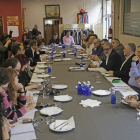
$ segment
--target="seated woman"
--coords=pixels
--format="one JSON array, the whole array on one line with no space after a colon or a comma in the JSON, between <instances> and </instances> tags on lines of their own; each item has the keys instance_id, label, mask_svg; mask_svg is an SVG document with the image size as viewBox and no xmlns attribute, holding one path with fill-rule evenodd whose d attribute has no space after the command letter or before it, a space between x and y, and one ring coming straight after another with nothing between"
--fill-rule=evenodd
<instances>
[{"instance_id":1,"label":"seated woman","mask_svg":"<svg viewBox=\"0 0 140 140\"><path fill-rule=\"evenodd\" d=\"M44 47L45 43L45 39L43 38L39 40L37 40L37 45L39 49L40 54L47 54L48 52L49 51L44 51L42 47Z\"/></svg>"},{"instance_id":2,"label":"seated woman","mask_svg":"<svg viewBox=\"0 0 140 140\"><path fill-rule=\"evenodd\" d=\"M26 72L25 69L26 69L29 62L29 58L25 55L23 54L19 54L14 57L17 58L21 65L21 67L20 72L18 77L19 79L19 83L23 83L21 84L25 87L25 91L36 88L38 88L38 84L32 84L30 83L30 78ZM31 84L29 85L28 86L29 83Z\"/></svg>"},{"instance_id":3,"label":"seated woman","mask_svg":"<svg viewBox=\"0 0 140 140\"><path fill-rule=\"evenodd\" d=\"M58 44L62 41L58 38L58 34L56 33L54 33L53 37L50 39L48 45L53 44L53 45Z\"/></svg>"},{"instance_id":4,"label":"seated woman","mask_svg":"<svg viewBox=\"0 0 140 140\"><path fill-rule=\"evenodd\" d=\"M36 104L35 102L29 103L25 108L26 102L26 97L24 89L22 84L17 81L19 81L17 76L17 72L13 69L7 69L8 74L10 78L10 81L8 85L7 90L6 90L4 86L3 88L5 91L4 93L3 91L3 97L4 95L3 101L3 105L7 119L15 120L16 119L23 116L24 114L30 110L33 110L31 109L35 108Z\"/></svg>"}]
</instances>

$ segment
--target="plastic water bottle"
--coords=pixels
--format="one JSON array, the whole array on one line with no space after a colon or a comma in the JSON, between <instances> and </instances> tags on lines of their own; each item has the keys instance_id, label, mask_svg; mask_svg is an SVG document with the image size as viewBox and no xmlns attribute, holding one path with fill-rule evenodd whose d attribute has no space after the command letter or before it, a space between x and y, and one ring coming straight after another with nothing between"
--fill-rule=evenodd
<instances>
[{"instance_id":1,"label":"plastic water bottle","mask_svg":"<svg viewBox=\"0 0 140 140\"><path fill-rule=\"evenodd\" d=\"M83 94L86 95L87 93L86 94L87 88L86 82L82 88Z\"/></svg>"},{"instance_id":2,"label":"plastic water bottle","mask_svg":"<svg viewBox=\"0 0 140 140\"><path fill-rule=\"evenodd\" d=\"M77 53L75 51L74 54L75 58L77 55Z\"/></svg>"},{"instance_id":3,"label":"plastic water bottle","mask_svg":"<svg viewBox=\"0 0 140 140\"><path fill-rule=\"evenodd\" d=\"M79 80L77 87L78 94L83 94L82 89L81 82Z\"/></svg>"},{"instance_id":4,"label":"plastic water bottle","mask_svg":"<svg viewBox=\"0 0 140 140\"><path fill-rule=\"evenodd\" d=\"M63 58L65 58L65 52L63 52Z\"/></svg>"},{"instance_id":5,"label":"plastic water bottle","mask_svg":"<svg viewBox=\"0 0 140 140\"><path fill-rule=\"evenodd\" d=\"M62 45L62 49L65 49L65 45Z\"/></svg>"},{"instance_id":6,"label":"plastic water bottle","mask_svg":"<svg viewBox=\"0 0 140 140\"><path fill-rule=\"evenodd\" d=\"M51 54L50 59L53 60L53 54Z\"/></svg>"},{"instance_id":7,"label":"plastic water bottle","mask_svg":"<svg viewBox=\"0 0 140 140\"><path fill-rule=\"evenodd\" d=\"M91 93L91 89L89 84L87 84L86 95L90 95Z\"/></svg>"},{"instance_id":8,"label":"plastic water bottle","mask_svg":"<svg viewBox=\"0 0 140 140\"><path fill-rule=\"evenodd\" d=\"M81 57L81 60L85 59L84 58L83 54Z\"/></svg>"},{"instance_id":9,"label":"plastic water bottle","mask_svg":"<svg viewBox=\"0 0 140 140\"><path fill-rule=\"evenodd\" d=\"M77 52L77 48L75 48L76 53Z\"/></svg>"},{"instance_id":10,"label":"plastic water bottle","mask_svg":"<svg viewBox=\"0 0 140 140\"><path fill-rule=\"evenodd\" d=\"M87 84L89 84L90 92L91 95L91 86L90 81L87 81Z\"/></svg>"},{"instance_id":11,"label":"plastic water bottle","mask_svg":"<svg viewBox=\"0 0 140 140\"><path fill-rule=\"evenodd\" d=\"M113 94L111 96L111 104L116 104L116 98L115 91L113 91Z\"/></svg>"},{"instance_id":12,"label":"plastic water bottle","mask_svg":"<svg viewBox=\"0 0 140 140\"><path fill-rule=\"evenodd\" d=\"M83 63L81 59L80 67L83 67Z\"/></svg>"},{"instance_id":13,"label":"plastic water bottle","mask_svg":"<svg viewBox=\"0 0 140 140\"><path fill-rule=\"evenodd\" d=\"M61 41L59 42L59 46L62 46Z\"/></svg>"},{"instance_id":14,"label":"plastic water bottle","mask_svg":"<svg viewBox=\"0 0 140 140\"><path fill-rule=\"evenodd\" d=\"M71 48L73 48L72 42L71 44Z\"/></svg>"},{"instance_id":15,"label":"plastic water bottle","mask_svg":"<svg viewBox=\"0 0 140 140\"><path fill-rule=\"evenodd\" d=\"M53 47L53 43L52 42L51 47Z\"/></svg>"},{"instance_id":16,"label":"plastic water bottle","mask_svg":"<svg viewBox=\"0 0 140 140\"><path fill-rule=\"evenodd\" d=\"M51 66L49 65L48 69L48 73L51 73Z\"/></svg>"}]
</instances>

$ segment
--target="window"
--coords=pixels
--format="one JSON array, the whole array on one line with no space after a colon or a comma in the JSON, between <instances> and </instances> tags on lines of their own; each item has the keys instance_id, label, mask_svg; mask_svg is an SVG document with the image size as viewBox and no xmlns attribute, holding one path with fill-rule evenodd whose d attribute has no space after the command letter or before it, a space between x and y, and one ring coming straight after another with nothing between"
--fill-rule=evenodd
<instances>
[{"instance_id":1,"label":"window","mask_svg":"<svg viewBox=\"0 0 140 140\"><path fill-rule=\"evenodd\" d=\"M140 7L139 9L140 5L140 0L124 0L124 20L123 29L123 33L126 34L136 36L140 36Z\"/></svg>"}]
</instances>

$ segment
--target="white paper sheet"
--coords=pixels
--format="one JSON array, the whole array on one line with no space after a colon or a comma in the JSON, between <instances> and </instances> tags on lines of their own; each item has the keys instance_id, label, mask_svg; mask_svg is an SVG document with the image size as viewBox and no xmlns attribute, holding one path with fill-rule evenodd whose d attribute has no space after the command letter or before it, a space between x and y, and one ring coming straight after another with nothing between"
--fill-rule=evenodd
<instances>
[{"instance_id":1,"label":"white paper sheet","mask_svg":"<svg viewBox=\"0 0 140 140\"><path fill-rule=\"evenodd\" d=\"M89 71L100 71L102 73L106 73L107 72L104 68L100 67L101 68L88 68Z\"/></svg>"},{"instance_id":2,"label":"white paper sheet","mask_svg":"<svg viewBox=\"0 0 140 140\"><path fill-rule=\"evenodd\" d=\"M12 36L13 37L18 37L19 35L19 31L18 26L7 26L7 33L9 34L10 31L13 31Z\"/></svg>"},{"instance_id":3,"label":"white paper sheet","mask_svg":"<svg viewBox=\"0 0 140 140\"><path fill-rule=\"evenodd\" d=\"M29 133L25 133L16 135L12 135L10 140L32 140L37 139L36 136L35 132L31 132Z\"/></svg>"}]
</instances>

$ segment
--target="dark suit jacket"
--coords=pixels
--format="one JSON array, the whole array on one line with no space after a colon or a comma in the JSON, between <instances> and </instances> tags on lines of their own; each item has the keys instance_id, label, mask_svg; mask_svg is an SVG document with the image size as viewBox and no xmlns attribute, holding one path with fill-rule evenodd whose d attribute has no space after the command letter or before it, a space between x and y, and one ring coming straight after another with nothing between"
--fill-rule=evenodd
<instances>
[{"instance_id":1,"label":"dark suit jacket","mask_svg":"<svg viewBox=\"0 0 140 140\"><path fill-rule=\"evenodd\" d=\"M112 50L111 54L109 56L107 66L106 63L106 58L105 60L101 60L103 61L100 66L101 67L105 68L108 72L110 70L114 71L118 71L120 68L122 64L122 61L120 56L117 52L116 54L116 51Z\"/></svg>"},{"instance_id":2,"label":"dark suit jacket","mask_svg":"<svg viewBox=\"0 0 140 140\"><path fill-rule=\"evenodd\" d=\"M26 48L25 53L25 54L28 58L32 58L33 62L34 63L30 65L32 66L36 66L37 62L41 61L40 58L40 54L37 54L35 50L34 54L34 58L33 55L32 50L30 47Z\"/></svg>"},{"instance_id":3,"label":"dark suit jacket","mask_svg":"<svg viewBox=\"0 0 140 140\"><path fill-rule=\"evenodd\" d=\"M130 77L129 78L129 74L131 66L132 59L135 55L134 53L126 62L123 66L120 72L120 70L118 71L114 71L114 76L117 77L121 78L123 82L124 81L127 85L128 83L128 81Z\"/></svg>"},{"instance_id":4,"label":"dark suit jacket","mask_svg":"<svg viewBox=\"0 0 140 140\"><path fill-rule=\"evenodd\" d=\"M103 47L100 45L96 50L92 49L92 55L95 55L100 56L101 55L103 51Z\"/></svg>"}]
</instances>

